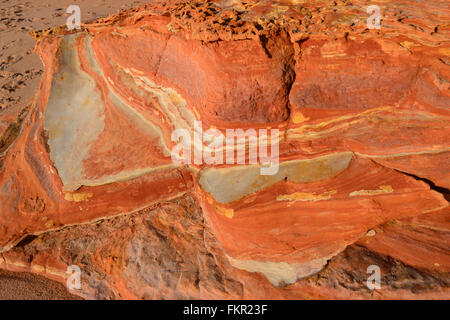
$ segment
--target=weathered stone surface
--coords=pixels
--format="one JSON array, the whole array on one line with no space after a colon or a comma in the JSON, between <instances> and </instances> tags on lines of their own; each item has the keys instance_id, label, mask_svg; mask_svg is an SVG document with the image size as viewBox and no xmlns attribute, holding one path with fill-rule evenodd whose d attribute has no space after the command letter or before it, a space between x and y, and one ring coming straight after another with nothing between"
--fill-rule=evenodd
<instances>
[{"instance_id":1,"label":"weathered stone surface","mask_svg":"<svg viewBox=\"0 0 450 320\"><path fill-rule=\"evenodd\" d=\"M68 264L83 264L83 297L97 298L448 298L449 238L448 203L444 196L450 186L449 81L450 30L441 20L450 21L450 12L445 0L419 4L390 1L383 6L382 29L369 31L366 26L365 1L337 1L331 4L314 1L292 3L287 1L197 1L193 3L156 3L93 22L76 33L61 29L35 35L45 70L39 91L33 103L12 122L0 138L0 246L2 253L0 268L35 272L63 281ZM176 164L171 160L172 132L180 128L194 132L194 121L201 121L204 129L279 129L279 171L273 175L261 175L261 164ZM364 286L368 262L382 267L384 289L373 293ZM29 244L19 242L28 235L40 235Z\"/></svg>"},{"instance_id":2,"label":"weathered stone surface","mask_svg":"<svg viewBox=\"0 0 450 320\"><path fill-rule=\"evenodd\" d=\"M449 266L448 243L450 232L448 228L449 209L408 219L393 220L375 229L375 235L364 236L355 244L349 246L341 253L330 259L326 267L314 276L300 280L291 285L274 287L258 273L250 273L232 267L221 246L204 220L201 209L191 195L126 216L111 218L93 224L73 226L43 234L0 255L0 267L18 271L30 271L65 283L67 266L74 264L80 266L82 273L82 289L73 292L87 299L156 299L164 298L181 299L325 299L347 299L362 298L387 299L430 298L447 299L449 292ZM378 265L382 273L380 290L369 290L366 285L367 277L366 268L371 265ZM419 235L416 240L409 237L414 234ZM420 235L425 229L426 235Z\"/></svg>"}]
</instances>

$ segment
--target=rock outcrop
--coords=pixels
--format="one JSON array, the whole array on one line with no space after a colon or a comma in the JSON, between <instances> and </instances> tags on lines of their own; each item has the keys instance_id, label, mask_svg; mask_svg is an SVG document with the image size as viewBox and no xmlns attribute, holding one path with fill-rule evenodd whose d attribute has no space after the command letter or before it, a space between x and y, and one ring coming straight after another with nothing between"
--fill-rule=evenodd
<instances>
[{"instance_id":1,"label":"rock outcrop","mask_svg":"<svg viewBox=\"0 0 450 320\"><path fill-rule=\"evenodd\" d=\"M448 205L450 182L450 12L447 1L424 2L390 1L381 5L382 19L381 29L367 29L366 1L207 1L155 3L83 25L82 30L71 32L62 28L34 34L45 69L37 97L3 132L0 138L0 267L16 271L29 271L65 282L67 266L78 265L82 271L82 289L76 293L84 297L105 299L160 298L288 299L317 298L431 298L448 299L450 279L450 213ZM232 130L248 130L249 137L211 149L209 138L196 139L201 121L201 131L209 131L212 136ZM177 141L172 134L182 129L193 137L188 149L188 164L172 160ZM278 153L274 172L264 161L252 162L252 149L257 141L259 160L269 158L261 154L261 141ZM381 267L381 289L371 291L366 285L368 265ZM216 161L197 161L208 154ZM231 155L234 162L220 162Z\"/></svg>"}]
</instances>

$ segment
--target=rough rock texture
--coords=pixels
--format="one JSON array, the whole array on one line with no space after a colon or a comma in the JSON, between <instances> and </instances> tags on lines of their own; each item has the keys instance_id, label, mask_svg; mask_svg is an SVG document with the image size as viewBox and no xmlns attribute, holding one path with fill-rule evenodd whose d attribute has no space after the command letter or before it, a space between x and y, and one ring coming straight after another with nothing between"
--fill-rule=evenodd
<instances>
[{"instance_id":1,"label":"rough rock texture","mask_svg":"<svg viewBox=\"0 0 450 320\"><path fill-rule=\"evenodd\" d=\"M252 273L233 268L219 243L203 217L201 209L191 195L186 195L176 200L160 204L129 215L112 218L91 224L68 227L62 230L49 232L29 239L11 250L0 255L0 267L16 271L28 271L61 281L65 281L67 266L75 264L82 269L82 289L73 292L89 299L268 299L349 299L372 298L395 299L448 298L450 281L450 261L448 251L450 232L448 222L449 208L430 214L390 221L378 227L331 259L319 273L290 285L272 286L260 273ZM366 285L368 275L365 271L369 265L379 265L382 273L380 290L369 290Z\"/></svg>"},{"instance_id":2,"label":"rough rock texture","mask_svg":"<svg viewBox=\"0 0 450 320\"><path fill-rule=\"evenodd\" d=\"M83 271L81 297L94 298L449 298L450 261L448 190L450 186L450 81L450 11L447 1L389 1L381 4L383 21L380 30L367 30L365 8L372 3L361 1L224 1L166 2L148 5L84 25L82 31L70 32L63 28L34 33L45 69L37 97L3 132L0 138L0 267L16 271L30 271L64 282L67 265L78 264ZM223 132L231 128L279 129L279 171L274 175L260 175L261 165L174 164L169 154L176 144L170 138L175 129L194 131L194 120L202 121L203 130L213 127ZM382 289L371 291L366 286L368 265L378 265L382 272Z\"/></svg>"}]
</instances>

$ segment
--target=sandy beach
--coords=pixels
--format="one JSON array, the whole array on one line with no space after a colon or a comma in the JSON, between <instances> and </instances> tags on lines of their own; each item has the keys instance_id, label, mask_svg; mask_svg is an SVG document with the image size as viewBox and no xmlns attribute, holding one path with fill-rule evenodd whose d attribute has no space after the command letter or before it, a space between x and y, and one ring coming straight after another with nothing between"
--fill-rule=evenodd
<instances>
[{"instance_id":1,"label":"sandy beach","mask_svg":"<svg viewBox=\"0 0 450 320\"><path fill-rule=\"evenodd\" d=\"M252 301L263 300L448 300L450 293L450 102L450 12L447 0L389 0L375 5L369 0L285 0L192 0L188 1L124 0L0 0L0 300L195 300ZM80 11L78 30L70 29L71 7Z\"/></svg>"}]
</instances>

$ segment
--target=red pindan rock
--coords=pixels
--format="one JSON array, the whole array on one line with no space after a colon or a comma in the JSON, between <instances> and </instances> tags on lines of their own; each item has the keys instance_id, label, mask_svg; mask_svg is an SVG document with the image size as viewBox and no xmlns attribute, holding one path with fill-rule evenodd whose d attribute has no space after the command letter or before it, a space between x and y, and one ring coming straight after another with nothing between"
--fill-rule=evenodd
<instances>
[{"instance_id":1,"label":"red pindan rock","mask_svg":"<svg viewBox=\"0 0 450 320\"><path fill-rule=\"evenodd\" d=\"M327 5L320 1L228 1L158 2L82 25L81 30L69 31L63 28L33 34L45 69L37 96L14 120L0 119L9 123L0 137L0 267L8 270L34 272L65 283L67 266L78 265L82 272L82 289L74 292L86 298L115 299L195 298L254 299L428 298L449 299L450 258L448 192L450 185L450 28L450 11L445 0L426 2L389 1L380 5L382 14L381 28L371 30L366 23L368 1L336 1ZM247 146L242 162L204 161L210 146L205 134L197 145L196 136L199 122L203 133L211 128L225 136L229 130L248 130L248 139L218 146L213 155L239 157L240 147ZM262 161L251 163L252 133L272 132L268 142L272 157L278 149L276 170L267 175L262 173L269 168ZM194 159L188 163L173 162L173 150L178 146L173 132L188 132L191 138L187 149ZM375 265L381 269L381 288L373 291L367 287L367 267ZM199 151L203 161L195 160Z\"/></svg>"}]
</instances>

